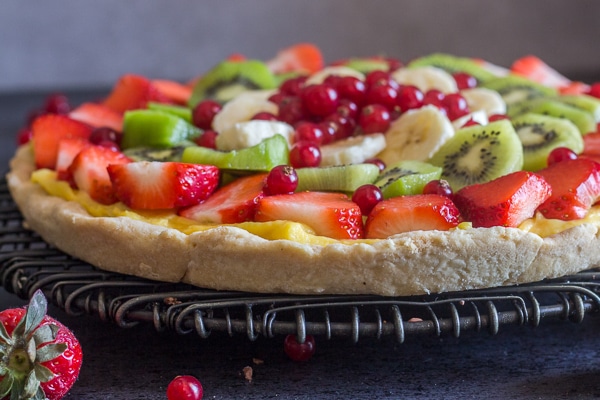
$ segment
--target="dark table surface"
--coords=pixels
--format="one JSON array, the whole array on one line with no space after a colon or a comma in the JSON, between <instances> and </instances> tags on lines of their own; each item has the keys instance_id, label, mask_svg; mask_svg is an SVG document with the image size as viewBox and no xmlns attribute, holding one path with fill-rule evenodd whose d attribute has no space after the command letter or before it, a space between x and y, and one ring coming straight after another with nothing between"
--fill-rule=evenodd
<instances>
[{"instance_id":1,"label":"dark table surface","mask_svg":"<svg viewBox=\"0 0 600 400\"><path fill-rule=\"evenodd\" d=\"M84 359L80 377L66 398L79 399L164 399L167 383L178 374L193 374L203 382L206 399L335 399L339 398L372 399L385 398L456 399L584 399L600 397L600 314L591 311L580 323L554 318L542 321L538 326L510 324L501 326L497 334L490 334L487 330L464 332L457 338L449 334L412 336L402 344L389 337L379 339L366 337L354 343L345 337L317 338L317 353L308 363L291 362L283 353L283 335L251 341L245 334L228 335L217 331L204 340L194 333L182 335L169 330L158 333L151 324L142 323L130 328L122 328L95 315L74 316L51 304L49 313L71 328L82 343ZM13 134L22 124L28 111L38 106L44 98L40 93L0 95L0 120L3 144L0 155L5 166L14 148ZM24 300L0 288L0 309L24 304ZM71 94L74 103L90 96L89 92ZM253 380L245 380L243 370L248 366L253 368Z\"/></svg>"}]
</instances>

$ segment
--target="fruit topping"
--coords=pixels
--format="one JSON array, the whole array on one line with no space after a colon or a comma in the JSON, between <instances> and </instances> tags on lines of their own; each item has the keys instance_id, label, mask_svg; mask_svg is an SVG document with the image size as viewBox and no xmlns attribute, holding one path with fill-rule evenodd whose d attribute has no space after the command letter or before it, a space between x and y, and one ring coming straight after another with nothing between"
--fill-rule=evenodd
<instances>
[{"instance_id":1,"label":"fruit topping","mask_svg":"<svg viewBox=\"0 0 600 400\"><path fill-rule=\"evenodd\" d=\"M98 103L86 102L73 109L68 115L71 118L85 123L94 127L108 127L117 131L122 131L123 120L123 116L122 114L111 109L104 105Z\"/></svg>"},{"instance_id":2,"label":"fruit topping","mask_svg":"<svg viewBox=\"0 0 600 400\"><path fill-rule=\"evenodd\" d=\"M284 220L302 223L311 228L317 235L340 239L358 239L363 237L363 227L362 216L359 206L353 202L345 195L340 193L318 192L307 192L290 194L267 196L260 199L257 206L255 220L259 222L280 220Z\"/></svg>"},{"instance_id":3,"label":"fruit topping","mask_svg":"<svg viewBox=\"0 0 600 400\"><path fill-rule=\"evenodd\" d=\"M216 188L219 182L219 171L217 167L210 165L191 164L174 162L142 161L123 164L108 165L108 172L117 198L130 208L142 210L149 209L165 209L195 205L207 199Z\"/></svg>"},{"instance_id":4,"label":"fruit topping","mask_svg":"<svg viewBox=\"0 0 600 400\"><path fill-rule=\"evenodd\" d=\"M128 74L123 76L119 79L106 99L101 103L105 106L119 113L123 113L129 110L146 108L148 102L164 102L168 103L169 99L163 94L152 84L150 80L142 76L133 74Z\"/></svg>"},{"instance_id":5,"label":"fruit topping","mask_svg":"<svg viewBox=\"0 0 600 400\"><path fill-rule=\"evenodd\" d=\"M291 334L286 336L284 340L284 351L289 358L294 361L302 362L307 361L315 354L316 348L314 336L310 335L306 335L304 342L299 342L296 336Z\"/></svg>"},{"instance_id":6,"label":"fruit topping","mask_svg":"<svg viewBox=\"0 0 600 400\"><path fill-rule=\"evenodd\" d=\"M383 195L380 188L373 184L364 184L355 190L352 196L352 201L359 205L361 211L364 216L367 216L375 206L378 203L383 199Z\"/></svg>"},{"instance_id":7,"label":"fruit topping","mask_svg":"<svg viewBox=\"0 0 600 400\"><path fill-rule=\"evenodd\" d=\"M431 181L439 179L442 172L441 168L424 162L405 160L389 166L380 174L374 184L379 187L385 199L403 195L412 195L422 193L426 184Z\"/></svg>"},{"instance_id":8,"label":"fruit topping","mask_svg":"<svg viewBox=\"0 0 600 400\"><path fill-rule=\"evenodd\" d=\"M275 167L268 173L264 187L264 191L266 195L287 194L291 194L298 188L298 176L297 172L293 167L286 165L280 165Z\"/></svg>"},{"instance_id":9,"label":"fruit topping","mask_svg":"<svg viewBox=\"0 0 600 400\"><path fill-rule=\"evenodd\" d=\"M334 191L350 193L357 189L358 187L375 181L379 174L379 169L376 165L368 163L363 163L359 164L352 164L323 167L303 168L296 169L298 180L298 186L296 190L297 192L310 190L315 191Z\"/></svg>"},{"instance_id":10,"label":"fruit topping","mask_svg":"<svg viewBox=\"0 0 600 400\"><path fill-rule=\"evenodd\" d=\"M176 377L168 384L166 392L167 400L202 400L204 391L200 381L193 376L187 375L181 375Z\"/></svg>"},{"instance_id":11,"label":"fruit topping","mask_svg":"<svg viewBox=\"0 0 600 400\"><path fill-rule=\"evenodd\" d=\"M267 62L267 66L273 73L282 74L291 72L304 73L313 73L322 69L324 65L323 57L319 48L312 44L308 43L300 43L295 45L285 48L278 52L275 57Z\"/></svg>"},{"instance_id":12,"label":"fruit topping","mask_svg":"<svg viewBox=\"0 0 600 400\"><path fill-rule=\"evenodd\" d=\"M541 176L531 172L523 171L517 171L485 183L472 185L464 187L453 195L453 199L465 220L472 222L473 227L491 227L495 226L516 227L526 219L531 218L539 206L551 196L552 189L549 183Z\"/></svg>"},{"instance_id":13,"label":"fruit topping","mask_svg":"<svg viewBox=\"0 0 600 400\"><path fill-rule=\"evenodd\" d=\"M200 130L179 117L159 111L143 109L145 110L135 110L126 112L124 116L123 133L121 144L124 149L143 146L162 148L172 147L186 140L192 140L192 138L200 135Z\"/></svg>"},{"instance_id":14,"label":"fruit topping","mask_svg":"<svg viewBox=\"0 0 600 400\"><path fill-rule=\"evenodd\" d=\"M460 221L460 213L452 201L448 197L435 194L422 194L418 195L394 197L377 203L369 215L365 224L365 238L382 239L398 233L420 230L447 230L457 226Z\"/></svg>"},{"instance_id":15,"label":"fruit topping","mask_svg":"<svg viewBox=\"0 0 600 400\"><path fill-rule=\"evenodd\" d=\"M600 164L592 160L584 158L579 158L572 160L567 160L553 164L537 172L551 185L553 195L537 208L544 217L551 219L570 220L583 218L589 209L600 197Z\"/></svg>"}]
</instances>

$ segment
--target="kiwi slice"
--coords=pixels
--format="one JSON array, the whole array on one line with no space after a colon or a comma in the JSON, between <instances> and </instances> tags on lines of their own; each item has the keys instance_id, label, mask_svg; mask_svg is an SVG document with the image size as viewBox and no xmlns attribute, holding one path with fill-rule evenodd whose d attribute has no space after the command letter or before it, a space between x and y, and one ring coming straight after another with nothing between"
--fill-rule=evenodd
<instances>
[{"instance_id":1,"label":"kiwi slice","mask_svg":"<svg viewBox=\"0 0 600 400\"><path fill-rule=\"evenodd\" d=\"M368 163L341 165L324 167L306 168L297 168L296 172L298 176L298 186L295 192L306 191L330 191L353 192L360 186L373 183L377 178L379 174L379 169L376 165Z\"/></svg>"},{"instance_id":2,"label":"kiwi slice","mask_svg":"<svg viewBox=\"0 0 600 400\"><path fill-rule=\"evenodd\" d=\"M187 146L183 144L169 148L164 149L160 149L149 147L137 147L124 150L124 154L135 161L162 161L160 162L174 161L178 162L181 161L183 152L186 147L194 145L191 141Z\"/></svg>"},{"instance_id":3,"label":"kiwi slice","mask_svg":"<svg viewBox=\"0 0 600 400\"><path fill-rule=\"evenodd\" d=\"M512 119L512 123L522 143L523 149L523 169L531 171L536 171L546 167L549 153L554 149L558 147L567 147L579 154L583 149L583 139L577 127L570 120L545 115L528 113Z\"/></svg>"},{"instance_id":4,"label":"kiwi slice","mask_svg":"<svg viewBox=\"0 0 600 400\"><path fill-rule=\"evenodd\" d=\"M422 193L425 185L429 182L440 178L442 172L442 168L421 161L407 160L403 160L386 168L376 180L375 185L380 188L385 199L398 196L418 194Z\"/></svg>"},{"instance_id":5,"label":"kiwi slice","mask_svg":"<svg viewBox=\"0 0 600 400\"><path fill-rule=\"evenodd\" d=\"M591 114L594 119L596 123L600 122L600 99L587 95L582 94L578 95L563 95L556 97L556 100L574 107L587 112Z\"/></svg>"},{"instance_id":6,"label":"kiwi slice","mask_svg":"<svg viewBox=\"0 0 600 400\"><path fill-rule=\"evenodd\" d=\"M258 144L250 147L239 150L226 151L220 151L200 146L186 147L182 154L182 162L200 164L207 164L214 165L233 174L242 174L245 172L264 172L269 171L275 166L289 163L289 153L287 140L282 136L277 134L264 140Z\"/></svg>"},{"instance_id":7,"label":"kiwi slice","mask_svg":"<svg viewBox=\"0 0 600 400\"><path fill-rule=\"evenodd\" d=\"M184 141L193 139L201 134L200 129L180 118L175 115L155 110L141 109L126 112L124 115L123 126L123 134L121 144L121 148L126 149L140 147L167 148L175 146Z\"/></svg>"},{"instance_id":8,"label":"kiwi slice","mask_svg":"<svg viewBox=\"0 0 600 400\"><path fill-rule=\"evenodd\" d=\"M520 76L509 75L507 76L487 81L482 84L483 87L497 91L501 95L507 106L507 114L512 116L518 113L523 113L522 105L526 102L535 99L558 95L555 89L547 87Z\"/></svg>"},{"instance_id":9,"label":"kiwi slice","mask_svg":"<svg viewBox=\"0 0 600 400\"><path fill-rule=\"evenodd\" d=\"M576 125L582 135L596 131L596 122L592 114L574 106L555 100L547 99L549 100L537 101L527 110L531 113L535 113L568 119Z\"/></svg>"},{"instance_id":10,"label":"kiwi slice","mask_svg":"<svg viewBox=\"0 0 600 400\"><path fill-rule=\"evenodd\" d=\"M451 74L458 72L464 72L476 78L479 83L485 82L497 78L497 76L484 68L472 59L464 57L460 57L444 53L435 53L430 55L418 58L410 62L407 67L411 68L412 67L431 66L440 68Z\"/></svg>"},{"instance_id":11,"label":"kiwi slice","mask_svg":"<svg viewBox=\"0 0 600 400\"><path fill-rule=\"evenodd\" d=\"M191 124L192 122L192 110L187 107L170 104L161 103L155 102L147 102L147 108L151 110L160 111L171 114L183 119L187 122Z\"/></svg>"},{"instance_id":12,"label":"kiwi slice","mask_svg":"<svg viewBox=\"0 0 600 400\"><path fill-rule=\"evenodd\" d=\"M227 102L241 93L248 90L273 89L277 86L277 81L265 63L257 60L248 60L239 62L229 61L223 61L205 74L194 87L192 94L189 101L189 105L193 108L196 104L205 99L211 99L223 103Z\"/></svg>"},{"instance_id":13,"label":"kiwi slice","mask_svg":"<svg viewBox=\"0 0 600 400\"><path fill-rule=\"evenodd\" d=\"M507 120L499 120L484 126L470 126L457 130L454 136L444 143L428 162L442 168L441 178L447 180L454 191L471 184L486 182L515 171L522 169L523 163L523 148L520 140L511 122Z\"/></svg>"}]
</instances>

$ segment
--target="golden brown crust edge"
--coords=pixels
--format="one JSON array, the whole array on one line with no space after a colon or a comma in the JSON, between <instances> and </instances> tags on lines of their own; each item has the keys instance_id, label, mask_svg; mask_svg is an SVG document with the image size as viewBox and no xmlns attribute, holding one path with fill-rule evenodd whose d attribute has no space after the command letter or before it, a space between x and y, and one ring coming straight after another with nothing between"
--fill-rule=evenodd
<instances>
[{"instance_id":1,"label":"golden brown crust edge","mask_svg":"<svg viewBox=\"0 0 600 400\"><path fill-rule=\"evenodd\" d=\"M48 195L42 188L30 181L33 164L30 151L24 146L11 161L11 170L7 175L8 188L21 211L28 227L36 231L49 243L70 254L105 270L168 282L184 282L209 289L272 293L313 294L375 294L387 296L403 296L475 289L532 282L578 272L600 263L600 240L597 226L590 224L582 225L545 239L519 229L498 227L449 231L410 232L371 244L335 244L326 246L306 245L286 240L268 241L237 228L224 226L189 235L170 229L123 217L91 217L79 204Z\"/></svg>"}]
</instances>

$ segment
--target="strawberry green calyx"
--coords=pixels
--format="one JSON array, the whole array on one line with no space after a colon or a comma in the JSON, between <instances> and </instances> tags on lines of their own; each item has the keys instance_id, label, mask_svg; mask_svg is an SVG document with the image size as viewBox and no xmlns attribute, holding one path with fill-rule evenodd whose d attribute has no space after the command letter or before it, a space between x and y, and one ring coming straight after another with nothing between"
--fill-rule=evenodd
<instances>
[{"instance_id":1,"label":"strawberry green calyx","mask_svg":"<svg viewBox=\"0 0 600 400\"><path fill-rule=\"evenodd\" d=\"M61 355L68 348L66 343L54 343L59 327L51 323L40 325L43 321L47 310L47 300L39 289L34 294L23 316L10 334L8 332L4 324L0 324L0 374L3 378L0 384L0 398L10 395L10 399L46 399L46 395L39 384L52 380L55 376L52 371L41 363L52 360Z\"/></svg>"}]
</instances>

